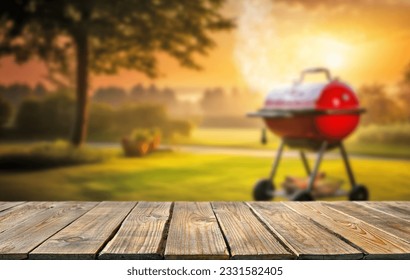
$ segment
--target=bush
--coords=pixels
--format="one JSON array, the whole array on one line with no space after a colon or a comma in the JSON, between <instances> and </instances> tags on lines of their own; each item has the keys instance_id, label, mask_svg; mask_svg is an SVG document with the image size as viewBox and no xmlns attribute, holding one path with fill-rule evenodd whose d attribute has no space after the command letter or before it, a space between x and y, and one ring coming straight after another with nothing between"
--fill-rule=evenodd
<instances>
[{"instance_id":1,"label":"bush","mask_svg":"<svg viewBox=\"0 0 410 280\"><path fill-rule=\"evenodd\" d=\"M187 121L181 120L172 120L168 121L164 128L163 126L164 136L167 138L172 138L176 135L180 135L184 136L189 137L191 133L193 127L191 123Z\"/></svg>"},{"instance_id":2,"label":"bush","mask_svg":"<svg viewBox=\"0 0 410 280\"><path fill-rule=\"evenodd\" d=\"M410 123L397 123L399 124L385 125L368 125L370 126L360 128L356 136L358 141L364 143L376 143L380 144L401 145L405 145L410 146Z\"/></svg>"},{"instance_id":3,"label":"bush","mask_svg":"<svg viewBox=\"0 0 410 280\"><path fill-rule=\"evenodd\" d=\"M80 148L76 148L67 142L61 140L51 143L43 143L34 145L26 149L12 150L0 156L0 170L22 171L37 170L66 166L88 164L101 162L107 158L108 154L98 150L84 147Z\"/></svg>"},{"instance_id":4,"label":"bush","mask_svg":"<svg viewBox=\"0 0 410 280\"><path fill-rule=\"evenodd\" d=\"M138 105L136 106L127 106L122 108L118 110L116 114L116 118L115 122L123 129L123 134L136 128L144 128L149 129L155 127L161 127L167 122L168 118L166 111L164 106L158 105Z\"/></svg>"},{"instance_id":5,"label":"bush","mask_svg":"<svg viewBox=\"0 0 410 280\"><path fill-rule=\"evenodd\" d=\"M131 157L137 156L141 157L152 151L156 150L160 144L161 138L161 134L159 130L155 128L151 129L134 129L130 135L123 137L122 141L122 145L125 155Z\"/></svg>"},{"instance_id":6,"label":"bush","mask_svg":"<svg viewBox=\"0 0 410 280\"><path fill-rule=\"evenodd\" d=\"M103 104L92 104L90 112L89 129L89 133L98 135L110 133L116 125L114 116L115 117L113 109L109 105Z\"/></svg>"},{"instance_id":7,"label":"bush","mask_svg":"<svg viewBox=\"0 0 410 280\"><path fill-rule=\"evenodd\" d=\"M151 151L150 149L152 145L151 144L153 140L153 136L148 129L135 129L130 135L123 138L122 141L122 145L125 155L129 157L133 157L137 156L140 157L145 155Z\"/></svg>"},{"instance_id":8,"label":"bush","mask_svg":"<svg viewBox=\"0 0 410 280\"><path fill-rule=\"evenodd\" d=\"M129 138L132 141L136 142L140 142L151 141L153 137L150 131L146 129L134 129Z\"/></svg>"},{"instance_id":9,"label":"bush","mask_svg":"<svg viewBox=\"0 0 410 280\"><path fill-rule=\"evenodd\" d=\"M0 96L0 127L2 127L8 123L11 117L12 113L12 108L11 104L2 98Z\"/></svg>"},{"instance_id":10,"label":"bush","mask_svg":"<svg viewBox=\"0 0 410 280\"><path fill-rule=\"evenodd\" d=\"M33 99L25 99L20 106L16 119L16 126L19 132L24 135L32 135L38 133L42 131L42 116L41 112L42 110L40 101Z\"/></svg>"},{"instance_id":11,"label":"bush","mask_svg":"<svg viewBox=\"0 0 410 280\"><path fill-rule=\"evenodd\" d=\"M59 93L61 92L51 95L43 101L40 101L36 99L27 99L23 101L19 109L16 119L16 125L19 132L23 135L39 135L63 137L69 135L74 118L75 103L72 97L66 93Z\"/></svg>"},{"instance_id":12,"label":"bush","mask_svg":"<svg viewBox=\"0 0 410 280\"><path fill-rule=\"evenodd\" d=\"M57 92L47 97L42 104L41 112L42 114L42 126L43 132L50 135L63 136L68 136L71 130L74 119L75 107L75 102L71 94L67 92Z\"/></svg>"},{"instance_id":13,"label":"bush","mask_svg":"<svg viewBox=\"0 0 410 280\"><path fill-rule=\"evenodd\" d=\"M192 129L192 126L190 122L182 120L173 120L168 117L164 106L158 105L139 105L137 106L130 106L122 108L117 111L116 127L119 133L124 134L134 129L150 129L156 130L165 138L172 138L176 134L187 136L189 136Z\"/></svg>"}]
</instances>

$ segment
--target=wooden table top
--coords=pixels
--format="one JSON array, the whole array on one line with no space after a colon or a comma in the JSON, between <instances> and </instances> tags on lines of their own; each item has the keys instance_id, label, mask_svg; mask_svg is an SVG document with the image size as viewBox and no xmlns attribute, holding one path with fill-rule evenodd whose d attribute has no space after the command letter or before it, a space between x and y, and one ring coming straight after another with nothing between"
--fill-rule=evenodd
<instances>
[{"instance_id":1,"label":"wooden table top","mask_svg":"<svg viewBox=\"0 0 410 280\"><path fill-rule=\"evenodd\" d=\"M410 259L410 202L209 202L79 202L65 201L63 202L0 202L0 259Z\"/></svg>"}]
</instances>

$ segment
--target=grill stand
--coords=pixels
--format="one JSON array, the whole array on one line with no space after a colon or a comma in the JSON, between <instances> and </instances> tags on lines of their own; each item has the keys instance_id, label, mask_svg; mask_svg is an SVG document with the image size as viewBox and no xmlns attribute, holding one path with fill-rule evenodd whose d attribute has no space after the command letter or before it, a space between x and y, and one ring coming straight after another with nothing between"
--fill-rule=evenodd
<instances>
[{"instance_id":1,"label":"grill stand","mask_svg":"<svg viewBox=\"0 0 410 280\"><path fill-rule=\"evenodd\" d=\"M320 164L322 160L324 154L327 148L329 142L325 141L323 143L322 141L321 147L317 156L317 159L312 173L310 174L308 183L307 190L310 194L313 189L313 187L314 181L317 176L317 174L319 170Z\"/></svg>"},{"instance_id":2,"label":"grill stand","mask_svg":"<svg viewBox=\"0 0 410 280\"><path fill-rule=\"evenodd\" d=\"M350 184L351 184L352 190L356 187L356 182L350 165L346 151L343 144L341 143L340 142L339 146L342 158L344 162L348 176Z\"/></svg>"},{"instance_id":3,"label":"grill stand","mask_svg":"<svg viewBox=\"0 0 410 280\"><path fill-rule=\"evenodd\" d=\"M263 179L256 184L254 191L254 198L257 200L269 200L277 196L286 196L282 191L275 191L274 181L286 143L286 139L283 139L280 143L268 179ZM304 151L300 149L300 154L303 165L309 178L309 181L306 190L300 190L292 197L290 197L291 200L300 201L305 201L314 200L312 193L315 180L317 176L324 154L329 147L329 143L327 141L323 141L320 145L313 171L312 172ZM369 195L366 187L362 185L357 185L345 148L342 142L338 142L335 146L339 147L342 159L345 166L351 187L350 193L340 190L339 190L332 196L344 196L348 195L349 200L368 200ZM335 144L332 144L331 147Z\"/></svg>"}]
</instances>

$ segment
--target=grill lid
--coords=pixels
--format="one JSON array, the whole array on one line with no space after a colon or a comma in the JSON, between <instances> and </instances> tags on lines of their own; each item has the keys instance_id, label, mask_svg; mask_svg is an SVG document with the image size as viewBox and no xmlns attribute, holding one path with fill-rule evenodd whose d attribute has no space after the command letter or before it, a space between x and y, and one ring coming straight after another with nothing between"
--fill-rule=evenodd
<instances>
[{"instance_id":1,"label":"grill lid","mask_svg":"<svg viewBox=\"0 0 410 280\"><path fill-rule=\"evenodd\" d=\"M292 117L296 115L316 115L329 114L333 115L342 114L359 114L364 112L364 109L360 108L357 98L352 88L348 85L336 79L332 79L328 70L324 68L311 68L303 71L299 80L289 87L278 88L271 91L267 96L263 108L256 112L248 114L248 116L255 117L280 118ZM303 83L304 76L309 73L322 73L326 74L327 82L321 83Z\"/></svg>"},{"instance_id":2,"label":"grill lid","mask_svg":"<svg viewBox=\"0 0 410 280\"><path fill-rule=\"evenodd\" d=\"M295 109L316 109L316 102L319 98L323 90L328 84L322 83L315 83L313 84L296 84L291 87L280 89L276 89L270 92L267 96L265 103L265 109L280 109L284 110Z\"/></svg>"}]
</instances>

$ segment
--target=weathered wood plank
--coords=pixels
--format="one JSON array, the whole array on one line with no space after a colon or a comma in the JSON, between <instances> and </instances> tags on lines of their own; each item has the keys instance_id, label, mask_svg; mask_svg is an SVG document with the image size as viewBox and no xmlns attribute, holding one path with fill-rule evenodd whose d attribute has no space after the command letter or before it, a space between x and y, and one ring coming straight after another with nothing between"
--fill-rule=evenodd
<instances>
[{"instance_id":1,"label":"weathered wood plank","mask_svg":"<svg viewBox=\"0 0 410 280\"><path fill-rule=\"evenodd\" d=\"M359 259L363 258L363 253L348 244L339 238L320 227L308 219L287 207L281 203L261 202L251 202L249 204L258 216L282 241L300 259Z\"/></svg>"},{"instance_id":2,"label":"weathered wood plank","mask_svg":"<svg viewBox=\"0 0 410 280\"><path fill-rule=\"evenodd\" d=\"M106 246L99 255L99 259L163 259L164 235L169 218L172 203L168 202L139 202L127 217L114 237Z\"/></svg>"},{"instance_id":3,"label":"weathered wood plank","mask_svg":"<svg viewBox=\"0 0 410 280\"><path fill-rule=\"evenodd\" d=\"M176 202L173 211L168 236L166 243L165 254L165 259L225 259L229 258L229 254L223 236L209 202Z\"/></svg>"},{"instance_id":4,"label":"weathered wood plank","mask_svg":"<svg viewBox=\"0 0 410 280\"><path fill-rule=\"evenodd\" d=\"M50 238L34 250L29 255L29 259L95 259L98 252L109 240L136 203L134 202L110 202L102 202L62 230Z\"/></svg>"},{"instance_id":5,"label":"weathered wood plank","mask_svg":"<svg viewBox=\"0 0 410 280\"><path fill-rule=\"evenodd\" d=\"M333 203L326 203L325 205L332 208L354 217L388 233L409 243L410 243L410 222L407 221L364 206L356 203L346 202L335 202Z\"/></svg>"},{"instance_id":6,"label":"weathered wood plank","mask_svg":"<svg viewBox=\"0 0 410 280\"><path fill-rule=\"evenodd\" d=\"M346 215L328 207L322 203L318 202L311 203L289 202L284 202L284 204L302 215L304 215L334 233L358 247L366 253L365 258L372 259L410 259L410 244L402 240L395 238L391 235L369 224L351 216Z\"/></svg>"},{"instance_id":7,"label":"weathered wood plank","mask_svg":"<svg viewBox=\"0 0 410 280\"><path fill-rule=\"evenodd\" d=\"M285 259L296 258L282 246L272 233L268 231L264 224L263 224L257 219L248 206L243 203L233 202L213 202L212 205L223 232L228 242L233 260L234 259Z\"/></svg>"},{"instance_id":8,"label":"weathered wood plank","mask_svg":"<svg viewBox=\"0 0 410 280\"><path fill-rule=\"evenodd\" d=\"M23 204L22 204L4 211L0 212L0 233L11 228L12 227L24 222L26 220L31 219L32 216L36 216L40 213L49 209L55 207L56 203L44 202L28 202Z\"/></svg>"},{"instance_id":9,"label":"weathered wood plank","mask_svg":"<svg viewBox=\"0 0 410 280\"><path fill-rule=\"evenodd\" d=\"M410 202L375 202L371 201L373 202L357 202L355 203L360 203L361 205L375 209L408 221L410 221Z\"/></svg>"},{"instance_id":10,"label":"weathered wood plank","mask_svg":"<svg viewBox=\"0 0 410 280\"><path fill-rule=\"evenodd\" d=\"M17 215L8 215L1 223L9 226L9 228L0 233L0 259L27 259L28 253L51 236L69 224L74 220L93 207L96 203L62 202L48 202L46 203L33 203L28 206L30 208L32 206L37 209L33 211L28 210L24 207L28 205L23 205L22 209L26 210L27 216L20 216L14 211L11 212ZM16 217L13 225L11 218Z\"/></svg>"},{"instance_id":11,"label":"weathered wood plank","mask_svg":"<svg viewBox=\"0 0 410 280\"><path fill-rule=\"evenodd\" d=\"M0 212L2 211L13 207L24 203L25 202L19 201L17 202L0 202Z\"/></svg>"}]
</instances>

